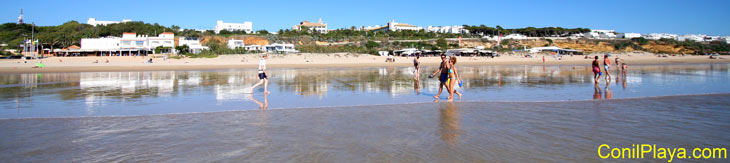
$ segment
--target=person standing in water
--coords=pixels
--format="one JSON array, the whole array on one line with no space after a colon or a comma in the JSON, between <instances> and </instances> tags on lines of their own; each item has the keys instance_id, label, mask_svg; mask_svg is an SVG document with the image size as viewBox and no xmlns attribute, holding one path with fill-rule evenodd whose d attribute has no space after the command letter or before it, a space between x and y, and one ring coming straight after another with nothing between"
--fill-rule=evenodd
<instances>
[{"instance_id":1,"label":"person standing in water","mask_svg":"<svg viewBox=\"0 0 730 163\"><path fill-rule=\"evenodd\" d=\"M260 80L258 83L251 87L251 91L252 90L263 83L264 85L264 94L268 94L271 92L268 92L268 77L266 71L266 63L267 55L263 55L259 62L258 72L258 76Z\"/></svg>"},{"instance_id":2,"label":"person standing in water","mask_svg":"<svg viewBox=\"0 0 730 163\"><path fill-rule=\"evenodd\" d=\"M543 54L542 59L543 65L545 62L545 56Z\"/></svg>"},{"instance_id":3,"label":"person standing in water","mask_svg":"<svg viewBox=\"0 0 730 163\"><path fill-rule=\"evenodd\" d=\"M440 56L442 61L438 69L432 74L428 77L430 78L434 77L437 73L440 73L439 79L440 83L439 85L439 89L438 93L434 96L433 97L437 99L439 98L441 93L442 93L443 87L446 87L448 92L450 88L446 85L449 75L449 64L444 54L440 54L442 55Z\"/></svg>"},{"instance_id":4,"label":"person standing in water","mask_svg":"<svg viewBox=\"0 0 730 163\"><path fill-rule=\"evenodd\" d=\"M448 100L451 101L453 100L453 94L457 94L459 97L460 100L462 95L462 94L456 91L455 88L455 84L457 84L461 82L460 75L459 77L458 72L455 66L457 60L456 57L452 57L451 56L450 61L449 77L450 77L448 84L449 84L448 88L449 86L450 94Z\"/></svg>"},{"instance_id":5,"label":"person standing in water","mask_svg":"<svg viewBox=\"0 0 730 163\"><path fill-rule=\"evenodd\" d=\"M600 78L601 73L600 69L599 60L598 62L599 57L597 56L595 56L595 58L592 63L592 70L594 74L594 79L595 83L598 83Z\"/></svg>"},{"instance_id":6,"label":"person standing in water","mask_svg":"<svg viewBox=\"0 0 730 163\"><path fill-rule=\"evenodd\" d=\"M615 61L615 63L617 67L618 72L622 71L620 70L622 65L621 66L621 61L619 56L616 56Z\"/></svg>"},{"instance_id":7,"label":"person standing in water","mask_svg":"<svg viewBox=\"0 0 730 163\"><path fill-rule=\"evenodd\" d=\"M607 53L605 56L604 54L604 63L603 61L604 70L606 73L605 79L608 80L610 80L610 76L611 77L609 69L610 69L611 61L608 57Z\"/></svg>"},{"instance_id":8,"label":"person standing in water","mask_svg":"<svg viewBox=\"0 0 730 163\"><path fill-rule=\"evenodd\" d=\"M418 80L420 77L420 63L419 58L420 60L420 55L416 55L416 57L413 61L414 67L415 68L414 75L414 79Z\"/></svg>"}]
</instances>

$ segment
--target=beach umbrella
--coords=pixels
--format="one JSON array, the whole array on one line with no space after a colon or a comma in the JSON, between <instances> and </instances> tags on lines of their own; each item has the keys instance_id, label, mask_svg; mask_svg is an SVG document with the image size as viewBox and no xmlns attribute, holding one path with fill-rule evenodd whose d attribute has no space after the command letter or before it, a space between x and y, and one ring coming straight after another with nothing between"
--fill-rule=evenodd
<instances>
[{"instance_id":1,"label":"beach umbrella","mask_svg":"<svg viewBox=\"0 0 730 163\"><path fill-rule=\"evenodd\" d=\"M457 53L459 53L462 51L458 50L448 50L443 54L446 56L453 56Z\"/></svg>"}]
</instances>

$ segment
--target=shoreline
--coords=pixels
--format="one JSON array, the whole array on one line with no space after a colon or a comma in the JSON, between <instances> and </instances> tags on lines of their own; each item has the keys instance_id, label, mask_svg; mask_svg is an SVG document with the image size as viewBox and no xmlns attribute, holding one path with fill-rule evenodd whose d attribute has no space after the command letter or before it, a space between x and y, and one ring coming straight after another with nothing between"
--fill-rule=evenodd
<instances>
[{"instance_id":1,"label":"shoreline","mask_svg":"<svg viewBox=\"0 0 730 163\"><path fill-rule=\"evenodd\" d=\"M216 58L196 58L168 59L164 61L160 58L153 59L153 63L148 64L143 62L150 57L131 57L127 56L119 57L53 57L42 59L46 68L32 68L38 60L27 60L29 63L22 63L22 60L0 60L0 74L60 72L95 72L144 71L178 71L201 70L220 70L233 69L256 68L260 54L237 54L235 55L222 55ZM301 54L271 55L267 61L269 68L330 68L353 67L402 67L413 66L413 57L395 57L397 62L389 63L385 62L386 57L363 54L337 53L321 54L299 53ZM457 65L462 66L522 65L590 65L591 59L584 59L584 55L564 56L559 60L549 55L537 55L531 58L526 58L514 55L508 55L494 58L480 57L458 57ZM637 64L643 65L650 64L686 64L709 63L730 63L730 59L709 59L705 56L675 56L660 58L650 53L625 53L613 55L619 57L630 66ZM421 66L437 66L441 62L439 57L420 57ZM542 64L542 56L546 56L546 62ZM609 57L613 63L615 57ZM592 58L596 55L586 55ZM111 63L104 63L107 59ZM92 63L97 61L100 63Z\"/></svg>"}]
</instances>

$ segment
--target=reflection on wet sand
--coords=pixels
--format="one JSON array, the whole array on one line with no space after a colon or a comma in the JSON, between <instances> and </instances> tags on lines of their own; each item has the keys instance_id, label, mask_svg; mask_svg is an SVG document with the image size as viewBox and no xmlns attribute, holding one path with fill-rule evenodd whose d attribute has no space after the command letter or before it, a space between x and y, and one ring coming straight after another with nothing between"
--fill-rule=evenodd
<instances>
[{"instance_id":1,"label":"reflection on wet sand","mask_svg":"<svg viewBox=\"0 0 730 163\"><path fill-rule=\"evenodd\" d=\"M595 83L594 85L594 89L593 98L594 100L598 100L602 99L602 90L599 85L599 83Z\"/></svg>"},{"instance_id":2,"label":"reflection on wet sand","mask_svg":"<svg viewBox=\"0 0 730 163\"><path fill-rule=\"evenodd\" d=\"M242 88L252 85L256 80L256 71L215 71L209 72L187 71L178 72L168 71L142 72L102 72L26 74L0 75L2 98L29 97L34 88L51 88L79 86L79 90L71 89L59 91L63 99L87 98L94 99L99 96L129 98L139 98L144 96L163 97L185 92L200 86L205 87L214 86L217 100L248 99L240 96ZM284 92L294 92L299 95L307 96L311 95L325 96L329 90L357 92L387 92L393 96L412 93L407 87L412 87L414 91L426 90L433 91L438 89L438 81L433 79L419 80L412 83L413 67L387 67L385 68L336 69L288 69L272 70L271 75L273 86ZM563 85L575 83L586 83L591 80L589 73L584 66L505 66L465 67L460 68L460 75L464 81L464 88L502 87L506 85L523 85L527 87L533 87L545 85ZM708 75L727 72L727 64L720 65L703 65L667 67L653 66L638 66L633 70L637 75L632 76L622 73L616 77L616 82L642 82L641 74L651 72L658 77L663 77L669 74L677 74L696 75L690 80L704 81ZM713 70L702 68L713 66Z\"/></svg>"},{"instance_id":3,"label":"reflection on wet sand","mask_svg":"<svg viewBox=\"0 0 730 163\"><path fill-rule=\"evenodd\" d=\"M263 103L253 98L253 96L249 95L250 100L252 100L254 102L259 105L259 109L261 110L265 110L268 109L269 104L268 99L268 94L263 94L264 98L263 96L264 101Z\"/></svg>"},{"instance_id":4,"label":"reflection on wet sand","mask_svg":"<svg viewBox=\"0 0 730 163\"><path fill-rule=\"evenodd\" d=\"M612 99L613 97L613 92L610 87L610 82L606 82L605 89L605 99Z\"/></svg>"},{"instance_id":5,"label":"reflection on wet sand","mask_svg":"<svg viewBox=\"0 0 730 163\"><path fill-rule=\"evenodd\" d=\"M460 127L460 116L459 107L456 107L454 103L450 102L443 103L439 103L439 132L441 136L441 140L447 144L453 147L459 143Z\"/></svg>"},{"instance_id":6,"label":"reflection on wet sand","mask_svg":"<svg viewBox=\"0 0 730 163\"><path fill-rule=\"evenodd\" d=\"M120 72L49 73L37 74L0 74L0 105L4 108L16 108L14 112L0 112L0 117L16 117L23 113L33 114L31 110L50 115L61 111L49 109L59 105L87 109L83 110L64 109L64 115L91 115L121 113L130 114L140 114L136 112L127 112L122 108L131 106L157 113L177 113L177 109L182 108L186 111L205 112L212 100L216 110L229 110L233 108L255 108L246 89L258 81L256 70L243 69L239 70ZM276 103L271 106L279 108L389 104L431 101L438 90L439 80L425 77L413 80L414 67L387 67L361 68L315 68L293 69L270 69L270 90L276 93L266 98L288 101L284 103ZM584 96L592 83L591 72L588 66L541 66L501 66L459 67L459 74L463 80L463 87L458 91L470 93L464 101L526 101L577 100L591 99ZM594 86L594 93L600 93L597 98L613 98L659 96L670 94L723 93L730 89L727 85L722 84L730 81L729 64L698 64L694 65L661 65L633 66L631 71L617 75L617 81L622 84L623 90L614 90L608 85L604 88ZM436 67L422 67L423 72L433 71ZM672 91L660 92L654 90L672 87ZM258 94L262 90L255 90L253 94ZM118 109L113 112L105 109Z\"/></svg>"},{"instance_id":7,"label":"reflection on wet sand","mask_svg":"<svg viewBox=\"0 0 730 163\"><path fill-rule=\"evenodd\" d=\"M416 78L417 79L413 80L414 92L415 90L416 95L420 95L420 79Z\"/></svg>"}]
</instances>

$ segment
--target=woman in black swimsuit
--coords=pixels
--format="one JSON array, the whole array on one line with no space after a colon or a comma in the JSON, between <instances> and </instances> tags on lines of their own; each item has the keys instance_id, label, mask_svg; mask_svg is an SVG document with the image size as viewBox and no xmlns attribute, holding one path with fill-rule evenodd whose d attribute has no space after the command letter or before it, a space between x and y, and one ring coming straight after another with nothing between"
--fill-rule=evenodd
<instances>
[{"instance_id":1,"label":"woman in black swimsuit","mask_svg":"<svg viewBox=\"0 0 730 163\"><path fill-rule=\"evenodd\" d=\"M414 74L414 79L418 80L420 77L420 70L419 72L420 66L420 62L417 60L420 59L420 55L417 55L415 59L413 61L415 69Z\"/></svg>"}]
</instances>

